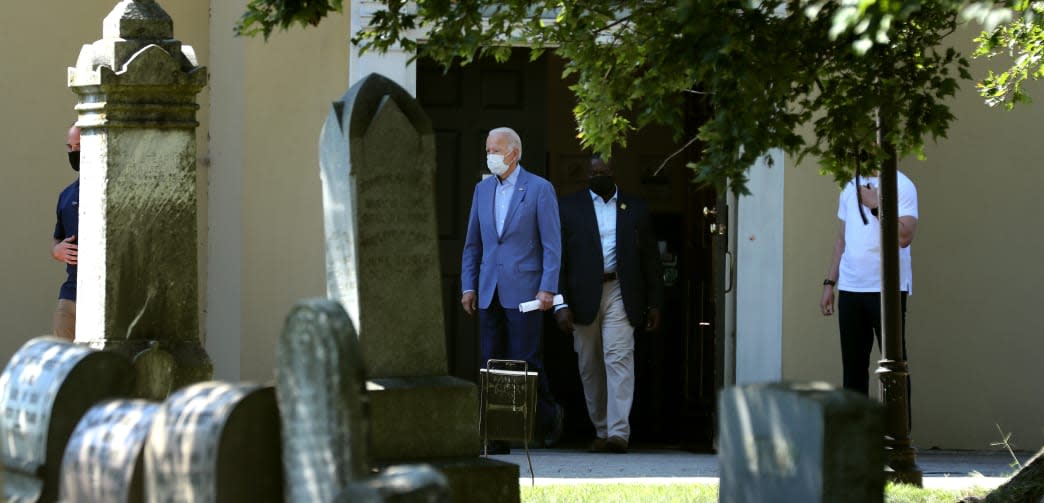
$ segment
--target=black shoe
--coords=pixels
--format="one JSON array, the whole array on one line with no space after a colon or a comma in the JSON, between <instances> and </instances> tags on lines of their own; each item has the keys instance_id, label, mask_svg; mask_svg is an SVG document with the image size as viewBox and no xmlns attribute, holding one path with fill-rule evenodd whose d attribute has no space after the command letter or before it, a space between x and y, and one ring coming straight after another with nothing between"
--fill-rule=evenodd
<instances>
[{"instance_id":1,"label":"black shoe","mask_svg":"<svg viewBox=\"0 0 1044 503\"><path fill-rule=\"evenodd\" d=\"M606 448L608 452L613 453L622 454L627 453L628 449L628 441L620 437L615 436L607 438L609 439L606 442Z\"/></svg>"},{"instance_id":2,"label":"black shoe","mask_svg":"<svg viewBox=\"0 0 1044 503\"><path fill-rule=\"evenodd\" d=\"M510 454L510 443L503 441L491 440L487 442L482 451L482 455L503 455Z\"/></svg>"},{"instance_id":3,"label":"black shoe","mask_svg":"<svg viewBox=\"0 0 1044 503\"><path fill-rule=\"evenodd\" d=\"M560 405L555 403L555 409L553 421L550 429L545 436L544 443L546 447L551 447L558 443L562 436L564 428L564 408Z\"/></svg>"}]
</instances>

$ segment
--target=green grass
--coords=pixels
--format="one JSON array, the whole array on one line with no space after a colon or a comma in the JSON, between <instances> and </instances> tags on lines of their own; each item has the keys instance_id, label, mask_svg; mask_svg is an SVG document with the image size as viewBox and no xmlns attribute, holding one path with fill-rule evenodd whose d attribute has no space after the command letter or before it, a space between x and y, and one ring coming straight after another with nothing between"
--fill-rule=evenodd
<instances>
[{"instance_id":1,"label":"green grass","mask_svg":"<svg viewBox=\"0 0 1044 503\"><path fill-rule=\"evenodd\" d=\"M694 502L703 503L717 502L718 488L716 484L576 484L578 485L521 486L521 502L526 503L563 503L586 502L594 503L645 502L686 503Z\"/></svg>"},{"instance_id":2,"label":"green grass","mask_svg":"<svg viewBox=\"0 0 1044 503\"><path fill-rule=\"evenodd\" d=\"M621 502L692 503L718 503L718 486L714 484L599 484L555 485L531 487L523 484L521 488L521 502L526 503L606 503ZM904 485L889 485L886 490L886 503L954 503L966 496L974 495L979 496L986 494L989 490L977 488L962 490L923 489Z\"/></svg>"}]
</instances>

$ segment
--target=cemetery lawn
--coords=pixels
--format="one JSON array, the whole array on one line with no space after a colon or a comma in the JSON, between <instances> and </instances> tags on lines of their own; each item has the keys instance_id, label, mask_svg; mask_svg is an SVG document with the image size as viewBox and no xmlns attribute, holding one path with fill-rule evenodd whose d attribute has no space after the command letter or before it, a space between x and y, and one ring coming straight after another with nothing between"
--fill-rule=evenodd
<instances>
[{"instance_id":1,"label":"cemetery lawn","mask_svg":"<svg viewBox=\"0 0 1044 503\"><path fill-rule=\"evenodd\" d=\"M532 487L524 483L520 486L522 503L612 503L616 502L697 503L718 503L718 486L714 484L586 484L551 485ZM972 488L960 490L924 489L911 486L889 484L886 490L885 503L954 503L967 496L984 496L990 490L981 488Z\"/></svg>"}]
</instances>

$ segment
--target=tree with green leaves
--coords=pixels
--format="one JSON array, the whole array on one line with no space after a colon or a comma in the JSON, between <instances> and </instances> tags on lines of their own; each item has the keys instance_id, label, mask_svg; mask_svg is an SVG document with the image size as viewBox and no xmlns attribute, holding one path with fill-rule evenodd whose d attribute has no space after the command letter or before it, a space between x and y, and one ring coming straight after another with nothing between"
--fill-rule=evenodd
<instances>
[{"instance_id":1,"label":"tree with green leaves","mask_svg":"<svg viewBox=\"0 0 1044 503\"><path fill-rule=\"evenodd\" d=\"M992 58L999 55L1006 56L1011 63L1008 68L998 73L990 72L978 85L981 94L990 106L1003 105L1010 110L1018 103L1031 101L1023 87L1027 80L1044 78L1044 2L1020 0L1011 5L992 8L980 6L976 9L968 8L969 16L981 19L986 28L976 40L979 45L974 56Z\"/></svg>"},{"instance_id":2,"label":"tree with green leaves","mask_svg":"<svg viewBox=\"0 0 1044 503\"><path fill-rule=\"evenodd\" d=\"M728 178L737 192L745 193L746 168L775 146L797 155L812 154L839 180L848 180L855 171L854 151L872 152L877 163L887 156L873 140L878 103L888 102L895 114L896 128L888 134L900 155L920 154L925 141L944 135L953 117L944 100L956 90L957 81L969 78L963 58L944 44L960 18L976 20L984 26L976 57L1011 56L1010 69L986 76L977 86L989 105L1003 104L1007 107L1029 99L1022 88L1026 80L1044 77L1044 2L1024 0L989 1L939 0L934 2L859 0L730 1L714 0L609 0L600 2L548 0L383 0L368 29L354 40L362 50L384 50L396 44L445 64L466 63L484 55L505 58L512 42L534 47L534 58L549 47L568 60L567 73L576 75L578 135L585 146L609 155L613 145L625 144L629 131L654 122L670 125L682 134L679 102L684 93L699 93L715 113L694 138L680 138L703 147L702 159L693 166L699 179L721 187ZM276 28L317 25L328 13L343 10L342 0L252 0L235 30L240 34L270 36ZM797 126L814 120L814 135L809 139L796 134ZM424 45L410 37L418 30L426 34Z\"/></svg>"},{"instance_id":3,"label":"tree with green leaves","mask_svg":"<svg viewBox=\"0 0 1044 503\"><path fill-rule=\"evenodd\" d=\"M886 135L900 155L920 154L926 140L944 135L953 117L944 101L957 90L958 78L970 78L957 51L942 44L958 25L956 11L926 5L900 18L877 22L890 28L867 43L868 30L856 25L839 29L838 19L848 19L846 2L682 0L609 0L600 2L547 0L421 0L414 2L387 0L372 19L371 26L354 40L360 49L381 51L396 45L447 65L468 62L485 55L505 59L513 43L533 47L533 58L550 47L567 61L565 72L575 76L577 135L585 147L609 156L614 145L625 145L629 132L655 122L673 127L682 143L699 145L703 152L693 166L697 179L722 188L728 180L735 192L746 193L747 168L775 147L797 155L813 154L827 171L844 181L854 175L859 152L868 152L877 163L887 156L876 140L878 109L883 104L895 124ZM316 16L340 7L340 3L297 2L254 0L237 28L239 33L269 35L274 28L317 23ZM686 94L697 94L713 113L693 137L684 137L682 101ZM798 132L804 124L813 124L813 134L806 138ZM412 38L418 30L425 34L423 45Z\"/></svg>"}]
</instances>

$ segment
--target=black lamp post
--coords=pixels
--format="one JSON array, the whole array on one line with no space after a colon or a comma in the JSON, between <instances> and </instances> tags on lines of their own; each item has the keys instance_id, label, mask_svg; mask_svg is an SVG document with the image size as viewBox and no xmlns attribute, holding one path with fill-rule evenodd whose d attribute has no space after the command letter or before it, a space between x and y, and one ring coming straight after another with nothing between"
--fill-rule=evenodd
<instances>
[{"instance_id":1,"label":"black lamp post","mask_svg":"<svg viewBox=\"0 0 1044 503\"><path fill-rule=\"evenodd\" d=\"M882 356L876 373L880 378L885 410L885 445L887 461L886 471L889 481L922 486L922 472L916 463L916 450L911 446L909 400L909 374L906 356L903 351L903 332L901 314L898 223L897 158L895 146L886 138L893 125L893 117L885 110L879 110L878 123L878 141L887 156L880 169L879 212L881 235L882 290L881 294Z\"/></svg>"}]
</instances>

